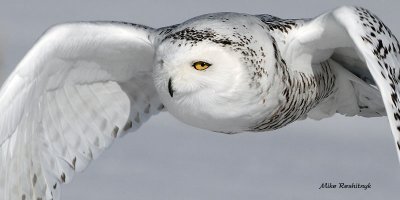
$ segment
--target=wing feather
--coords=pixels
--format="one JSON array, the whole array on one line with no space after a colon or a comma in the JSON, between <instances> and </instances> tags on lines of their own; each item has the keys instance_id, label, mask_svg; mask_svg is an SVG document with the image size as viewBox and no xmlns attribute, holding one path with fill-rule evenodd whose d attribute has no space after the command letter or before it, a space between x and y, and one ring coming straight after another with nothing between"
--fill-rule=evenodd
<instances>
[{"instance_id":1,"label":"wing feather","mask_svg":"<svg viewBox=\"0 0 400 200\"><path fill-rule=\"evenodd\" d=\"M352 39L357 49L367 64L368 68L375 80L381 92L386 111L396 143L399 144L400 134L400 116L400 103L398 97L400 97L400 87L399 83L400 79L400 46L398 41L389 28L385 26L383 22L375 15L363 8L357 7L359 8L341 8L333 13L334 17L347 29L349 35ZM400 160L400 148L397 148L398 155ZM350 17L357 19L358 20L346 20Z\"/></svg>"},{"instance_id":2,"label":"wing feather","mask_svg":"<svg viewBox=\"0 0 400 200\"><path fill-rule=\"evenodd\" d=\"M400 46L398 41L389 28L375 15L366 9L359 7L350 7L346 6L324 14L314 19L308 21L289 36L288 53L295 64L297 58L306 58L307 56L313 58L309 62L331 59L337 63L335 69L338 77L335 96L333 101L324 102L309 113L309 117L316 118L331 116L329 115L324 116L316 114L325 108L332 109L332 114L336 112L351 116L358 115L369 117L374 116L381 116L387 114L396 143L400 145L400 105L399 98L400 87L399 83L400 79ZM400 157L400 147L397 151ZM305 59L297 59L301 62ZM383 105L386 112L383 111Z\"/></svg>"},{"instance_id":3,"label":"wing feather","mask_svg":"<svg viewBox=\"0 0 400 200\"><path fill-rule=\"evenodd\" d=\"M59 25L50 29L27 54L5 83L0 91L0 154L0 199L60 199L60 184L70 182L75 174L83 170L107 148L111 145L115 138L122 136L126 132L137 128L152 115L157 113L161 104L153 84L152 73L154 51L153 42L153 29L147 27L124 23L115 23L98 22L94 23L75 23Z\"/></svg>"}]
</instances>

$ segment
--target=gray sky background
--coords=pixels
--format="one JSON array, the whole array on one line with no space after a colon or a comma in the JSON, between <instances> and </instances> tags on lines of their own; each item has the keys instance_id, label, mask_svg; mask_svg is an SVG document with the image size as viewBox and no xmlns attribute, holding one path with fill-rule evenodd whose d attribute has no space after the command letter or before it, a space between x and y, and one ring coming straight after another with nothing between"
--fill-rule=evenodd
<instances>
[{"instance_id":1,"label":"gray sky background","mask_svg":"<svg viewBox=\"0 0 400 200\"><path fill-rule=\"evenodd\" d=\"M141 129L120 139L83 173L76 176L72 183L63 187L62 200L98 199L96 200L117 199L163 200L167 199L216 200L224 199L237 200L280 199L284 200L295 199L317 200L324 199L397 199L400 185L400 167L397 160L394 144L386 118L373 118L369 119L357 117L349 118L338 116L320 121L307 120L298 122L276 131L262 133L242 134L231 136L214 133L190 127L176 120L166 112L150 119ZM400 30L399 16L400 2L395 0L367 1L337 1L325 2L317 0L306 0L293 2L285 0L273 1L215 1L210 0L192 1L151 1L147 0L123 1L87 1L77 0L61 1L46 0L38 1L0 0L0 37L3 61L0 70L0 78L7 76L13 68L42 33L51 25L69 21L92 20L115 20L139 23L154 27L159 27L181 22L197 15L213 12L231 11L255 14L270 14L284 18L295 18L312 17L341 5L361 5L375 12L399 38ZM367 190L353 189L318 189L322 182L371 183L372 189Z\"/></svg>"}]
</instances>

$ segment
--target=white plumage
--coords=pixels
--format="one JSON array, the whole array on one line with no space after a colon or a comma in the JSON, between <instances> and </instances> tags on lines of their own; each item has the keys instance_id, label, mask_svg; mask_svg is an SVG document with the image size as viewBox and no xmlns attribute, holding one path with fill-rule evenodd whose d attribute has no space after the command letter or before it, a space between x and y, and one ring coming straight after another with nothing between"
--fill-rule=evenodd
<instances>
[{"instance_id":1,"label":"white plumage","mask_svg":"<svg viewBox=\"0 0 400 200\"><path fill-rule=\"evenodd\" d=\"M56 26L48 30L21 62L3 86L0 93L0 197L7 199L59 199L60 184L71 180L75 173L81 171L119 136L138 127L152 115L166 108L171 114L188 124L213 131L229 133L277 129L299 119L309 118L320 119L338 113L350 116L359 115L368 117L381 116L387 113L395 139L398 145L400 112L398 108L399 57L400 47L396 38L378 18L365 9L354 7L342 7L311 20L285 20L267 15L252 15L232 13L219 13L200 16L178 25L157 29L121 22L98 22L65 24ZM194 67L196 62L208 63L207 68L200 70Z\"/></svg>"}]
</instances>

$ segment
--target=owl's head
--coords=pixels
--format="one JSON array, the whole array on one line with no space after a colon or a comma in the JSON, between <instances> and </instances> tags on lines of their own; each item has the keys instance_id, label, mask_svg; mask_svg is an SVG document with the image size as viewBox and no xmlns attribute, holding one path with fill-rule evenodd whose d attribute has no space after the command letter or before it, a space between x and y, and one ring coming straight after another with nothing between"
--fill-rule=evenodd
<instances>
[{"instance_id":1,"label":"owl's head","mask_svg":"<svg viewBox=\"0 0 400 200\"><path fill-rule=\"evenodd\" d=\"M274 69L275 58L270 36L263 29L259 24L259 20L254 17L244 17L239 14L226 13L215 16L211 14L192 19L175 28L161 41L156 51L154 77L157 90L163 103L170 113L182 121L193 126L220 132L237 132L246 131L259 120L263 118L268 111L274 109L267 102L267 93L269 86L272 82L268 76Z\"/></svg>"}]
</instances>

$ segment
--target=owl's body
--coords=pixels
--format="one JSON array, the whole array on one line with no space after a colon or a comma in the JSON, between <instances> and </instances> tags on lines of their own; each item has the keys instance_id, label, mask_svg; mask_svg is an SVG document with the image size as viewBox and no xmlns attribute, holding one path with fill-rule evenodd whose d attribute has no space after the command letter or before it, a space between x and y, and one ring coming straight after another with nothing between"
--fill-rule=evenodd
<instances>
[{"instance_id":1,"label":"owl's body","mask_svg":"<svg viewBox=\"0 0 400 200\"><path fill-rule=\"evenodd\" d=\"M312 19L286 20L268 15L253 15L234 13L218 13L199 16L180 24L158 29L122 22L98 22L62 24L48 30L21 62L0 90L0 188L0 197L4 199L58 199L60 195L60 184L69 182L76 172L82 171L118 137L137 128L153 114L166 110L182 121L193 126L217 132L230 133L274 130L297 120L306 118L319 119L338 113L350 116L358 115L367 117L382 116L387 114L399 152L400 111L398 98L400 89L400 45L391 31L374 15L365 9L357 7L342 7Z\"/></svg>"},{"instance_id":2,"label":"owl's body","mask_svg":"<svg viewBox=\"0 0 400 200\"><path fill-rule=\"evenodd\" d=\"M158 29L158 35L165 35L161 41L159 57L163 57L163 54L186 56L186 52L197 48L201 51L208 51L212 48L222 49L226 53L233 55L242 66L238 69L231 67L225 72L219 72L218 77L218 82L214 83L212 93L217 93L217 95L210 94L203 90L192 98L185 94L185 100L180 101L178 96L171 99L167 95L163 102L168 106L170 112L182 121L194 126L225 133L234 133L246 131L265 131L280 128L299 119L305 119L312 109L323 102L329 104L327 98L335 98L339 93L338 85L350 80L339 79L340 83L336 83L336 75L343 73L341 65L329 58L333 55L333 50L326 50L313 58L319 61L311 62L298 62L287 50L291 43L292 34L304 26L307 20L285 20L268 15L252 15L236 13L216 13L199 16L179 25ZM310 114L312 118L323 118L336 113L335 106L330 105L329 113L320 113L318 109ZM172 61L160 59L155 67L166 66ZM380 111L384 110L383 103L379 101L380 105ZM378 116L384 115L384 112L373 113ZM224 65L231 66L229 61L224 61ZM216 85L220 86L219 90L214 92ZM156 70L156 76L163 70ZM203 98L213 96L217 99ZM174 56L171 60L180 60ZM185 77L180 77L186 83ZM180 74L180 76L185 76L188 74ZM223 74L229 74L226 78ZM236 76L237 80L231 80ZM207 104L207 108L201 106ZM174 101L169 105L170 100ZM226 91L230 92L227 96Z\"/></svg>"}]
</instances>

